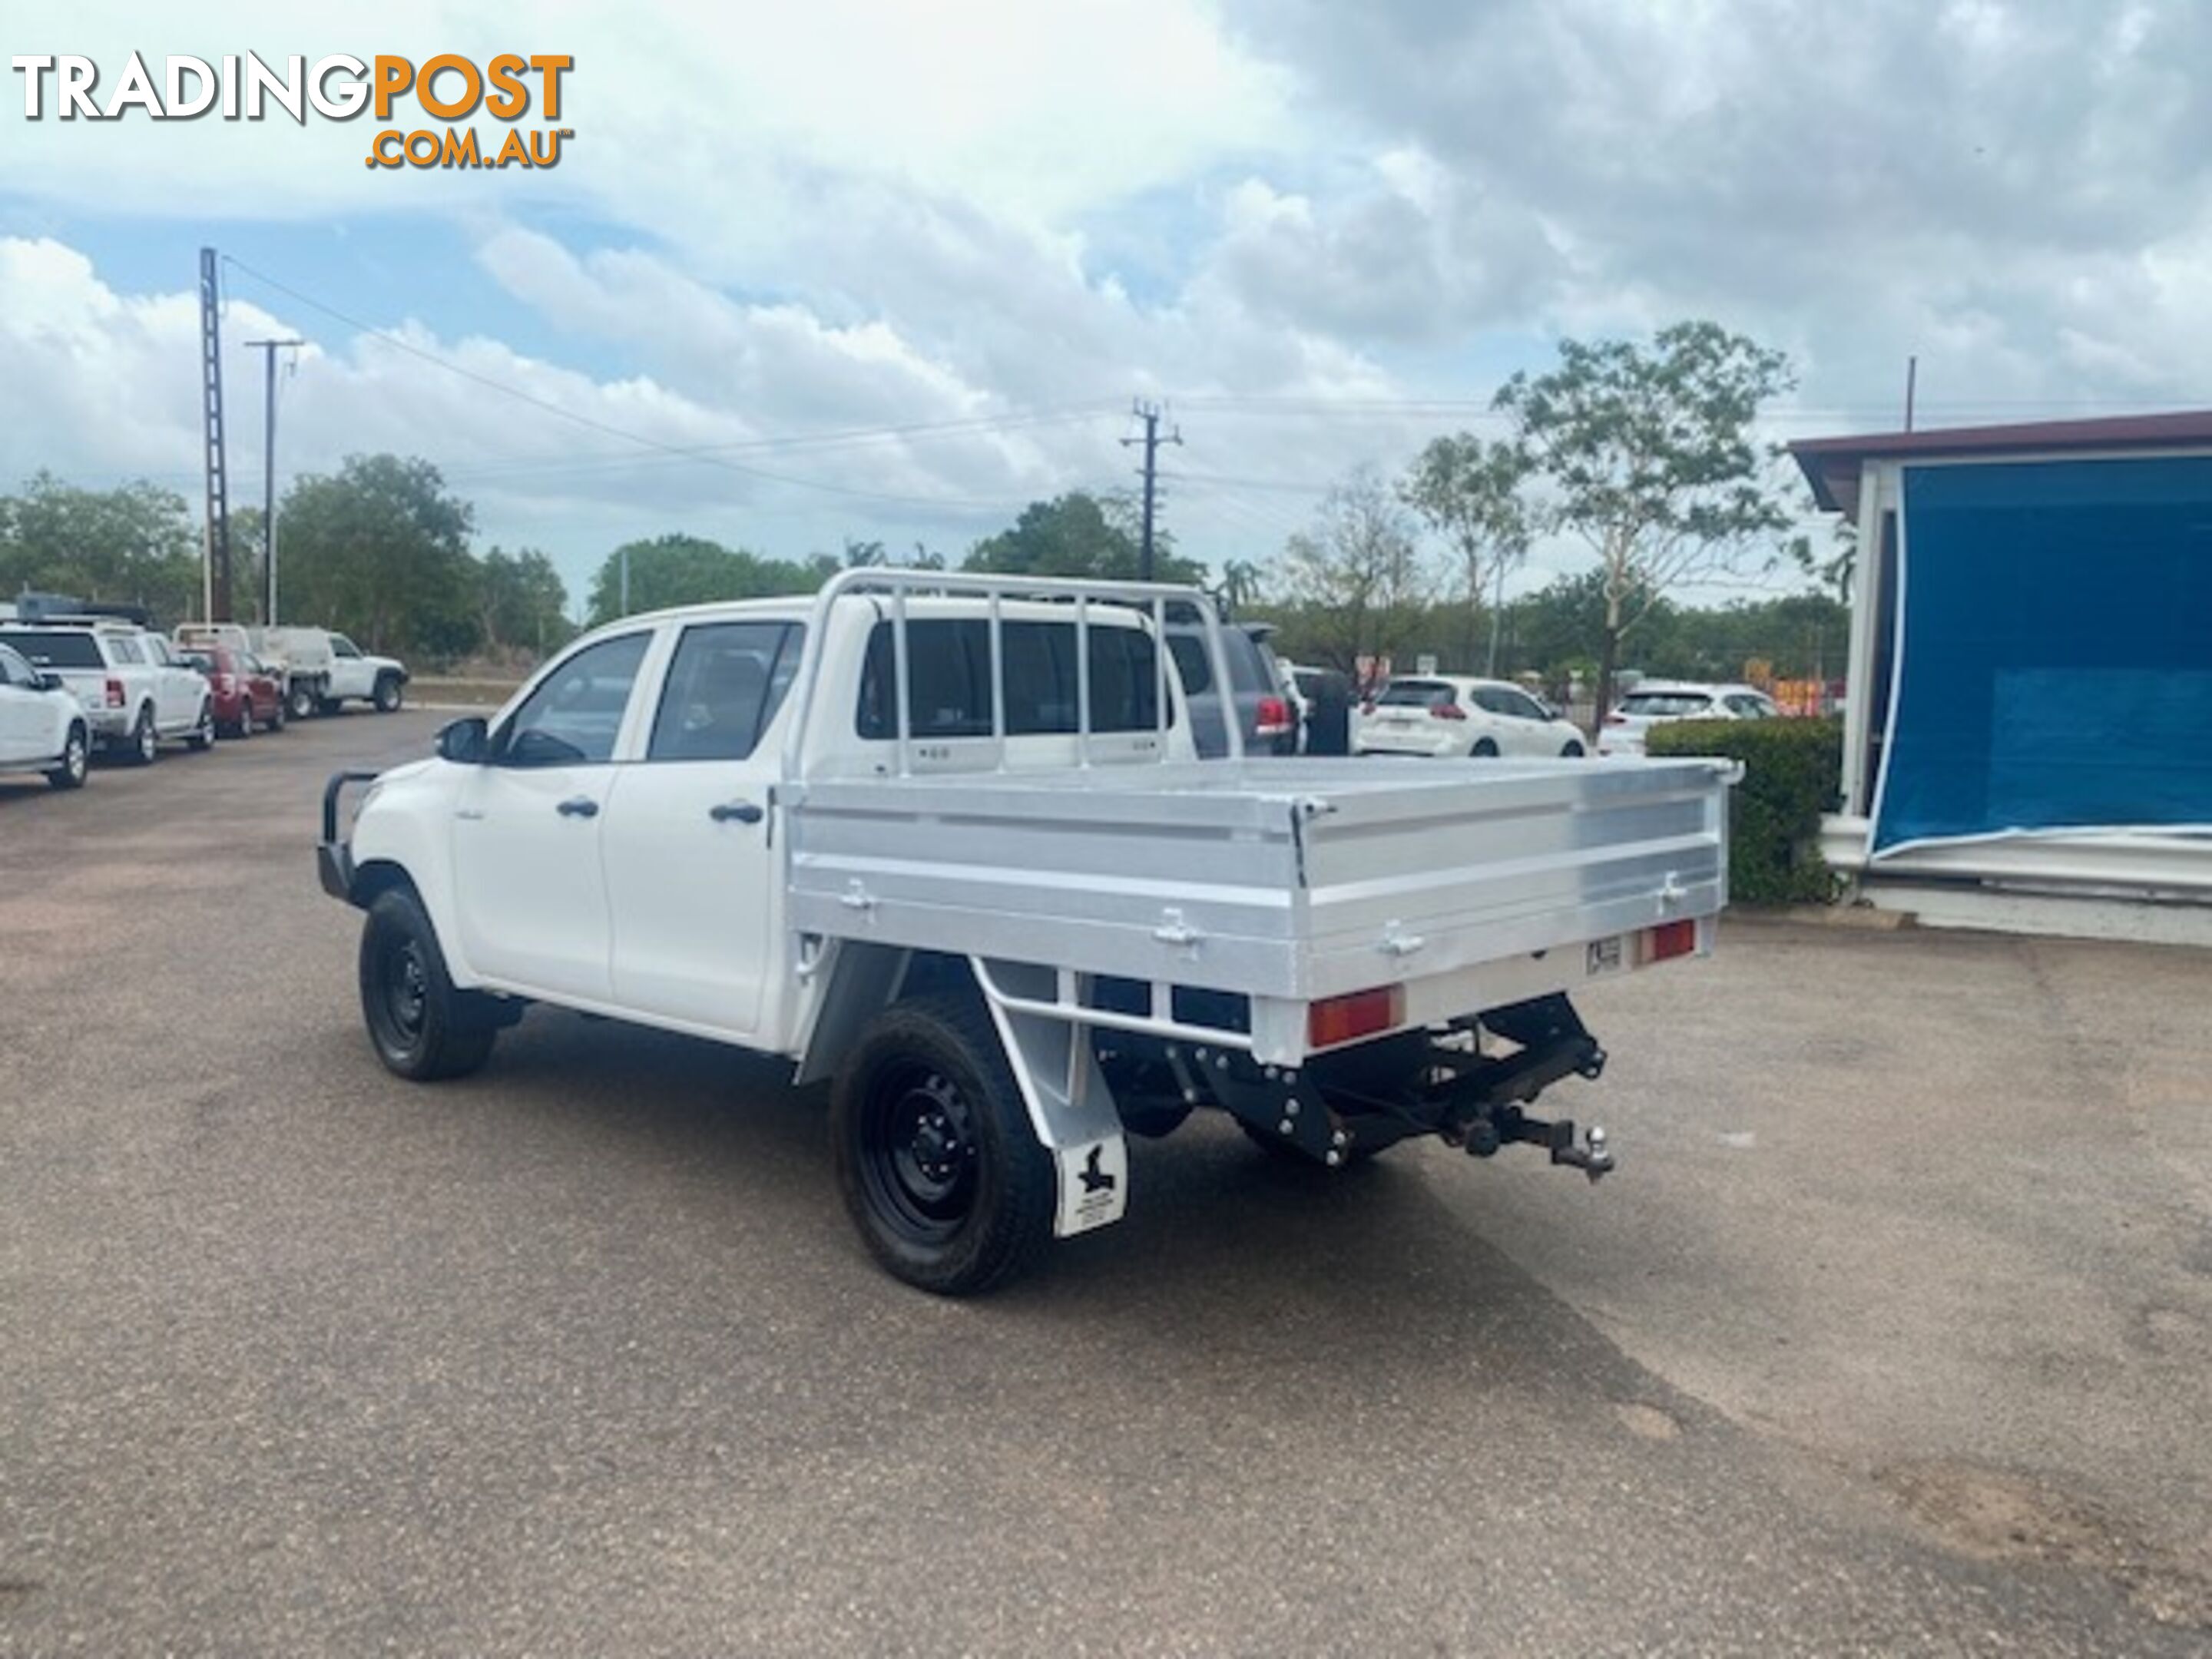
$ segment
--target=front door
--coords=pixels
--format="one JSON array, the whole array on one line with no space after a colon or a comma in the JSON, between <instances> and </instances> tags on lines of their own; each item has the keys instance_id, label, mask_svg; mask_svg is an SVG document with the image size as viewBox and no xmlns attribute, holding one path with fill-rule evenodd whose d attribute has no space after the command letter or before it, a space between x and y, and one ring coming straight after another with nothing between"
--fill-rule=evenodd
<instances>
[{"instance_id":1,"label":"front door","mask_svg":"<svg viewBox=\"0 0 2212 1659\"><path fill-rule=\"evenodd\" d=\"M490 762L474 771L457 793L453 836L456 901L465 954L478 974L505 985L544 994L604 1002L611 999L611 924L601 852L603 818L617 772L614 757L652 636L649 629L596 641L562 662L490 737Z\"/></svg>"},{"instance_id":2,"label":"front door","mask_svg":"<svg viewBox=\"0 0 2212 1659\"><path fill-rule=\"evenodd\" d=\"M692 624L678 640L641 762L621 768L604 822L604 856L611 907L622 921L612 939L614 998L624 1009L743 1038L758 1033L781 917L781 889L773 858L773 786L780 775L780 713L799 657L802 628L793 622L761 620Z\"/></svg>"}]
</instances>

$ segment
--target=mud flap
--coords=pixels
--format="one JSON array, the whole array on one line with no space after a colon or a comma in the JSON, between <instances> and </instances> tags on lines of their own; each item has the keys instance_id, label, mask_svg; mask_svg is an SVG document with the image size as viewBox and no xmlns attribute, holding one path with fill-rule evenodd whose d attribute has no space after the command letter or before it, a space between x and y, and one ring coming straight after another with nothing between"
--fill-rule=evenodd
<instances>
[{"instance_id":1,"label":"mud flap","mask_svg":"<svg viewBox=\"0 0 2212 1659\"><path fill-rule=\"evenodd\" d=\"M1126 1214L1129 1181L1126 1143L1113 1097L1081 1023L1006 1007L1001 997L1052 996L1052 970L1033 970L1020 963L977 963L977 979L1040 1142L1054 1156L1058 1189L1054 1234L1065 1237L1116 1222ZM1030 984L1028 976L1042 975L1041 983Z\"/></svg>"},{"instance_id":2,"label":"mud flap","mask_svg":"<svg viewBox=\"0 0 2212 1659\"><path fill-rule=\"evenodd\" d=\"M1066 1237L1118 1221L1127 1211L1127 1159L1124 1139L1117 1135L1054 1152L1059 1185L1054 1236Z\"/></svg>"}]
</instances>

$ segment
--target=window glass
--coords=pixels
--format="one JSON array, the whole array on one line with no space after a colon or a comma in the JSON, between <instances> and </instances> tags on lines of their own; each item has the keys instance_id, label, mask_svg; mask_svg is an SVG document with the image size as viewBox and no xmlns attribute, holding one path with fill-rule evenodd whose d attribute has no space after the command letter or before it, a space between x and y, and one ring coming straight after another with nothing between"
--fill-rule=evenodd
<instances>
[{"instance_id":1,"label":"window glass","mask_svg":"<svg viewBox=\"0 0 2212 1659\"><path fill-rule=\"evenodd\" d=\"M657 761L744 759L751 754L775 713L796 670L802 629L788 622L762 621L694 625L684 629L672 660L653 731L647 758Z\"/></svg>"},{"instance_id":2,"label":"window glass","mask_svg":"<svg viewBox=\"0 0 2212 1659\"><path fill-rule=\"evenodd\" d=\"M109 648L117 662L141 665L145 661L137 641L119 635L110 635L108 639Z\"/></svg>"},{"instance_id":3,"label":"window glass","mask_svg":"<svg viewBox=\"0 0 2212 1659\"><path fill-rule=\"evenodd\" d=\"M989 626L986 618L908 621L909 705L914 737L920 738L989 736L992 727ZM1079 726L1076 630L1073 623L1007 620L1001 624L1007 704L1005 730L1012 736L1077 732ZM1158 669L1150 634L1131 627L1094 623L1089 630L1093 732L1151 730L1156 726ZM896 738L893 624L883 621L871 631L856 721L859 736L874 740ZM1170 644L1180 659L1181 639Z\"/></svg>"},{"instance_id":4,"label":"window glass","mask_svg":"<svg viewBox=\"0 0 2212 1659\"><path fill-rule=\"evenodd\" d=\"M1431 680L1392 680L1377 700L1378 706L1394 707L1432 708L1453 704L1455 699L1455 689L1448 684Z\"/></svg>"},{"instance_id":5,"label":"window glass","mask_svg":"<svg viewBox=\"0 0 2212 1659\"><path fill-rule=\"evenodd\" d=\"M334 655L340 658L353 659L360 657L362 653L355 644L344 636L333 635L331 638L331 646Z\"/></svg>"},{"instance_id":6,"label":"window glass","mask_svg":"<svg viewBox=\"0 0 2212 1659\"><path fill-rule=\"evenodd\" d=\"M6 647L0 647L0 682L24 687L36 686L37 682L36 672L25 659Z\"/></svg>"},{"instance_id":7,"label":"window glass","mask_svg":"<svg viewBox=\"0 0 2212 1659\"><path fill-rule=\"evenodd\" d=\"M1632 692L1620 704L1621 712L1628 714L1644 716L1675 717L1708 713L1711 707L1711 698L1705 692Z\"/></svg>"},{"instance_id":8,"label":"window glass","mask_svg":"<svg viewBox=\"0 0 2212 1659\"><path fill-rule=\"evenodd\" d=\"M1727 698L1728 707L1740 717L1748 719L1763 719L1771 717L1771 711L1763 699L1752 695L1736 695Z\"/></svg>"},{"instance_id":9,"label":"window glass","mask_svg":"<svg viewBox=\"0 0 2212 1659\"><path fill-rule=\"evenodd\" d=\"M35 664L53 669L102 668L106 666L96 640L88 631L59 629L32 630L25 629L12 630L6 635L7 642Z\"/></svg>"},{"instance_id":10,"label":"window glass","mask_svg":"<svg viewBox=\"0 0 2212 1659\"><path fill-rule=\"evenodd\" d=\"M566 659L531 695L500 732L493 751L498 763L512 766L570 765L609 763L650 637L647 632L636 632L599 641Z\"/></svg>"},{"instance_id":11,"label":"window glass","mask_svg":"<svg viewBox=\"0 0 2212 1659\"><path fill-rule=\"evenodd\" d=\"M1544 708L1525 693L1512 690L1502 690L1498 694L1504 703L1504 712L1517 718L1535 720L1548 720L1551 717Z\"/></svg>"}]
</instances>

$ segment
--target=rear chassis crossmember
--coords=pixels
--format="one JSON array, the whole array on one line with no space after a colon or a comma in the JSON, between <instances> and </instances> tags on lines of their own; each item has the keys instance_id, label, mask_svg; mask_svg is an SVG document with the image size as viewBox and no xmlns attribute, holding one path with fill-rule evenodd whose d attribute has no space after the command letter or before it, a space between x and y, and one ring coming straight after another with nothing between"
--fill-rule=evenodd
<instances>
[{"instance_id":1,"label":"rear chassis crossmember","mask_svg":"<svg viewBox=\"0 0 2212 1659\"><path fill-rule=\"evenodd\" d=\"M1263 1135L1334 1168L1413 1135L1434 1134L1477 1157L1488 1158L1509 1144L1543 1146L1553 1164L1583 1170L1593 1182L1615 1167L1603 1130L1595 1127L1581 1139L1571 1119L1543 1120L1524 1111L1547 1087L1571 1075L1595 1079L1607 1057L1564 994L1550 994L1456 1022L1445 1030L1410 1031L1316 1056L1301 1069L1265 1066L1243 1049L1102 1034L1102 1054L1127 1126L1135 1133L1165 1133L1197 1105L1213 1103ZM1486 1039L1501 1039L1513 1048L1499 1054Z\"/></svg>"}]
</instances>

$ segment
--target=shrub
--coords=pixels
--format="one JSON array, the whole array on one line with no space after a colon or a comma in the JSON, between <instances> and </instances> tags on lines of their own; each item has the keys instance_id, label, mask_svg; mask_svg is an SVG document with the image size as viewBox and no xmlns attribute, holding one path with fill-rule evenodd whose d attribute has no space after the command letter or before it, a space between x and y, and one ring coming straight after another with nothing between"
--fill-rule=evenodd
<instances>
[{"instance_id":1,"label":"shrub","mask_svg":"<svg viewBox=\"0 0 2212 1659\"><path fill-rule=\"evenodd\" d=\"M1834 808L1840 793L1841 724L1836 720L1780 719L1762 720L1687 720L1655 724L1646 733L1650 755L1730 757L1744 763L1745 779L1731 793L1730 891L1733 901L1749 903L1827 902L1835 896L1835 878L1818 849L1820 817Z\"/></svg>"}]
</instances>

